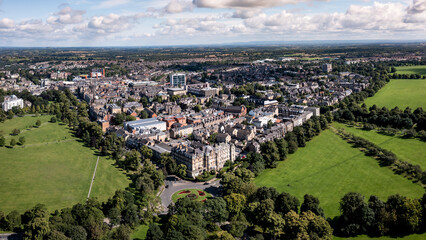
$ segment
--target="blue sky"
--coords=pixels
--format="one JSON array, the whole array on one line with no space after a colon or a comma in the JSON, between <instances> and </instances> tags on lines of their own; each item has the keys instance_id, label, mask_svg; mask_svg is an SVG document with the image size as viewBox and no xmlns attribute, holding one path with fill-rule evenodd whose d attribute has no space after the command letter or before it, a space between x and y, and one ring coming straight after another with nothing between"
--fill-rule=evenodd
<instances>
[{"instance_id":1,"label":"blue sky","mask_svg":"<svg viewBox=\"0 0 426 240\"><path fill-rule=\"evenodd\" d=\"M257 41L341 40L426 40L426 0L380 0L376 1L366 0L293 0L64 0L60 1L48 0L0 0L0 46L145 46L168 45L207 44Z\"/></svg>"}]
</instances>

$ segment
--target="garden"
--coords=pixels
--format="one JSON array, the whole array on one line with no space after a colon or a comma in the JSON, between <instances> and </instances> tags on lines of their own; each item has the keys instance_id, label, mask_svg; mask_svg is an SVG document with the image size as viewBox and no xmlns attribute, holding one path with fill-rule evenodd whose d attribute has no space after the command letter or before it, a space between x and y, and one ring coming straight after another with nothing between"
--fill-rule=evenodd
<instances>
[{"instance_id":1,"label":"garden","mask_svg":"<svg viewBox=\"0 0 426 240\"><path fill-rule=\"evenodd\" d=\"M206 200L207 199L212 197L211 194L199 189L184 189L174 193L172 196L172 200L175 204L179 199L187 197L188 198L191 200L196 201L205 202Z\"/></svg>"}]
</instances>

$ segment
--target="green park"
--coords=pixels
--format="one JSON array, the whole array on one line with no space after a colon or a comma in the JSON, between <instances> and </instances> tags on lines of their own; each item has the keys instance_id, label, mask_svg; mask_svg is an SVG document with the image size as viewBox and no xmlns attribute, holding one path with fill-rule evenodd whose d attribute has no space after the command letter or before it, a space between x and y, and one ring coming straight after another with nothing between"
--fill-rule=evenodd
<instances>
[{"instance_id":1,"label":"green park","mask_svg":"<svg viewBox=\"0 0 426 240\"><path fill-rule=\"evenodd\" d=\"M413 74L426 75L426 66L424 65L420 65L418 66L404 66L396 67L396 73L399 74Z\"/></svg>"},{"instance_id":2,"label":"green park","mask_svg":"<svg viewBox=\"0 0 426 240\"><path fill-rule=\"evenodd\" d=\"M317 197L320 201L320 206L324 209L326 217L336 217L339 213L339 202L343 195L349 192L359 192L367 198L371 195L375 195L385 201L389 195L398 194L412 198L418 198L422 196L424 192L421 186L413 183L402 176L394 174L391 169L379 166L378 162L352 146L329 129L324 131L318 136L309 141L304 148L299 149L296 153L289 155L288 159L278 164L277 168L273 169L267 169L256 178L255 182L257 186L263 186L274 187L280 192L287 192L295 196L302 201L305 194L310 194Z\"/></svg>"},{"instance_id":3,"label":"green park","mask_svg":"<svg viewBox=\"0 0 426 240\"><path fill-rule=\"evenodd\" d=\"M365 102L368 107L375 105L379 107L385 107L389 109L392 109L397 106L401 109L406 109L404 108L409 107L414 110L419 107L426 109L426 79L391 79L383 88L372 97L366 99Z\"/></svg>"},{"instance_id":4,"label":"green park","mask_svg":"<svg viewBox=\"0 0 426 240\"><path fill-rule=\"evenodd\" d=\"M426 169L426 151L419 151L422 149L426 149L426 142L413 138L407 139L402 137L398 135L392 136L387 135L378 133L377 130L369 130L371 131L363 130L358 127L348 126L350 125L335 122L331 125L336 128L343 128L347 132L351 133L359 137L361 137L375 144L396 154L401 161L405 161L415 165L419 165L422 169Z\"/></svg>"},{"instance_id":5,"label":"green park","mask_svg":"<svg viewBox=\"0 0 426 240\"><path fill-rule=\"evenodd\" d=\"M81 141L74 137L71 130L63 124L50 122L52 116L28 116L24 117L17 117L0 124L0 135L5 136L5 146L0 148L0 163L2 170L0 177L0 205L2 211L7 212L14 210L22 212L39 203L46 205L49 211L69 207L80 202L84 202L87 197L93 174L98 156L96 151L85 146ZM90 197L94 197L101 201L105 201L109 197L113 195L116 190L126 188L130 182L125 174L113 165L113 161L104 157L100 157ZM22 136L25 140L24 144L9 145L13 138L17 143ZM20 130L18 135L12 136L14 129ZM37 128L37 120L41 120Z\"/></svg>"}]
</instances>

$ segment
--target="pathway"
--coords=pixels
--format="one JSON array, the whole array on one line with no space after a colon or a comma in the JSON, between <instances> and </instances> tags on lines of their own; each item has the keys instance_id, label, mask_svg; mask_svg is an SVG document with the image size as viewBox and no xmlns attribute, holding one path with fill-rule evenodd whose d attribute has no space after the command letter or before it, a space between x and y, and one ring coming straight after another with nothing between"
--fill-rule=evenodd
<instances>
[{"instance_id":1,"label":"pathway","mask_svg":"<svg viewBox=\"0 0 426 240\"><path fill-rule=\"evenodd\" d=\"M90 196L93 184L95 177L98 164L99 160L99 156L98 156L94 171L91 182L87 198L88 200L90 197Z\"/></svg>"}]
</instances>

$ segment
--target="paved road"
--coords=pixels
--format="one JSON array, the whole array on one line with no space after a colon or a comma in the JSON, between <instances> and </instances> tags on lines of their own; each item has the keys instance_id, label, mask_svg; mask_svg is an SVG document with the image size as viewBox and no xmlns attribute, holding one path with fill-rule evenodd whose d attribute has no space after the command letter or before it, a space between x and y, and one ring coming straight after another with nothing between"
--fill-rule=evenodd
<instances>
[{"instance_id":1,"label":"paved road","mask_svg":"<svg viewBox=\"0 0 426 240\"><path fill-rule=\"evenodd\" d=\"M99 156L98 156L96 164L92 178L88 194L87 199L91 198L90 197L90 195L92 188L92 187L95 177L98 164L99 160Z\"/></svg>"},{"instance_id":2,"label":"paved road","mask_svg":"<svg viewBox=\"0 0 426 240\"><path fill-rule=\"evenodd\" d=\"M186 189L201 189L213 195L211 196L218 196L221 187L220 180L213 180L212 182L208 183L201 182L199 183L182 180L180 181L173 181L172 178L168 177L165 182L165 185L169 187L163 189L165 190L160 195L162 202L163 209L163 213L166 213L169 205L173 202L171 198L174 193L181 190Z\"/></svg>"}]
</instances>

